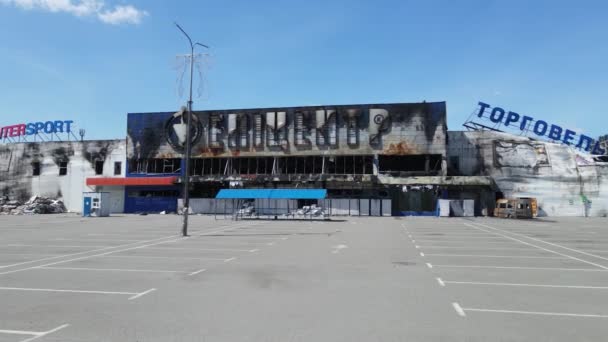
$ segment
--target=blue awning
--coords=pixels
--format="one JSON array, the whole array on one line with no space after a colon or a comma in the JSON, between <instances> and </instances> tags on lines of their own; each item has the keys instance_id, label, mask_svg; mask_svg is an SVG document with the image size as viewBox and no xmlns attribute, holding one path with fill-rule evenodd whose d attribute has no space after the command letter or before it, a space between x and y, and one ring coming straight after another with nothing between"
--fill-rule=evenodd
<instances>
[{"instance_id":1,"label":"blue awning","mask_svg":"<svg viewBox=\"0 0 608 342\"><path fill-rule=\"evenodd\" d=\"M216 196L216 199L322 199L327 197L327 189L221 189Z\"/></svg>"}]
</instances>

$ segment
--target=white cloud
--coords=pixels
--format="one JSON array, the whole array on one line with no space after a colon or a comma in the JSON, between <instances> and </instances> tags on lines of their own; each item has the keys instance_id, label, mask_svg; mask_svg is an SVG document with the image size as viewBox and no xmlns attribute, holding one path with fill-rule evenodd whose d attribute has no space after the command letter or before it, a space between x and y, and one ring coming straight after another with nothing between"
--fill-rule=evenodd
<instances>
[{"instance_id":1,"label":"white cloud","mask_svg":"<svg viewBox=\"0 0 608 342\"><path fill-rule=\"evenodd\" d=\"M144 17L148 15L146 11L138 9L131 5L118 5L109 10L103 0L0 0L0 4L14 6L26 10L37 10L46 11L54 13L63 12L79 17L84 17L93 16L105 23L114 25L125 24L139 24Z\"/></svg>"},{"instance_id":2,"label":"white cloud","mask_svg":"<svg viewBox=\"0 0 608 342\"><path fill-rule=\"evenodd\" d=\"M140 10L130 5L125 6L116 6L113 10L109 10L101 12L97 14L99 18L102 22L115 25L123 23L135 24L139 24L143 18L149 14L145 11Z\"/></svg>"}]
</instances>

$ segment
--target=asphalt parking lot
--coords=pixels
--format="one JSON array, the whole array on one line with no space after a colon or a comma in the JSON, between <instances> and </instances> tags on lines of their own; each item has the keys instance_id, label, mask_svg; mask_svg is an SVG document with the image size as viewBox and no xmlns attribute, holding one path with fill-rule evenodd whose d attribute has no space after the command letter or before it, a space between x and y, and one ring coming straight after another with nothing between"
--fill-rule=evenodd
<instances>
[{"instance_id":1,"label":"asphalt parking lot","mask_svg":"<svg viewBox=\"0 0 608 342\"><path fill-rule=\"evenodd\" d=\"M231 221L202 216L191 216L191 237L179 236L180 218L172 215L122 216L88 219L67 215L39 216L0 216L0 341L181 341L603 341L608 337L608 221L604 218L556 218L520 221L479 218L350 218L333 222L289 221Z\"/></svg>"}]
</instances>

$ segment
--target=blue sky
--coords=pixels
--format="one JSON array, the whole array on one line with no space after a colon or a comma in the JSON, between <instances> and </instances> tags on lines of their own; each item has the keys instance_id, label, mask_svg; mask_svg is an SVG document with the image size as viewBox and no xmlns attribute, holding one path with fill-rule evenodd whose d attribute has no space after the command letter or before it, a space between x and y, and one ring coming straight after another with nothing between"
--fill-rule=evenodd
<instances>
[{"instance_id":1,"label":"blue sky","mask_svg":"<svg viewBox=\"0 0 608 342\"><path fill-rule=\"evenodd\" d=\"M120 138L126 136L126 112L175 111L185 99L177 97L175 55L188 52L187 41L173 25L176 20L196 39L211 46L210 66L206 71L206 89L202 98L195 99L194 109L252 108L268 106L433 101L447 101L449 129L458 130L480 100L596 136L608 133L608 20L608 4L604 1L469 1L465 0L371 1L257 1L27 0L0 0L0 74L3 87L0 93L0 125L51 119L73 119L77 126L87 129L87 138Z\"/></svg>"}]
</instances>

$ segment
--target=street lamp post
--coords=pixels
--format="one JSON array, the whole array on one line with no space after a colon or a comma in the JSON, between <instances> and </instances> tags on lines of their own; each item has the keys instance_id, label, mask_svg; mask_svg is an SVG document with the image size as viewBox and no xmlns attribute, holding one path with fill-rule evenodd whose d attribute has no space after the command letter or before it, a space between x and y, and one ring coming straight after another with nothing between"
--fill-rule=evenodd
<instances>
[{"instance_id":1,"label":"street lamp post","mask_svg":"<svg viewBox=\"0 0 608 342\"><path fill-rule=\"evenodd\" d=\"M175 23L178 29L185 35L189 42L191 48L190 61L190 80L189 97L187 109L186 122L187 124L186 131L185 150L183 156L184 161L183 164L184 168L183 191L183 215L182 236L188 236L188 225L189 203L189 188L190 170L191 140L192 103L193 105L192 96L193 77L194 59L194 51L196 44L205 48L210 48L202 43L193 43L189 35L181 28L179 24Z\"/></svg>"}]
</instances>

